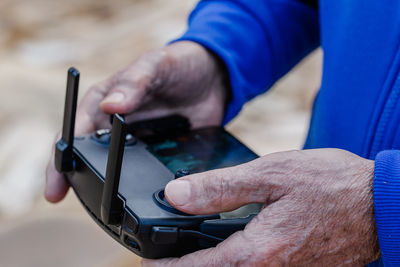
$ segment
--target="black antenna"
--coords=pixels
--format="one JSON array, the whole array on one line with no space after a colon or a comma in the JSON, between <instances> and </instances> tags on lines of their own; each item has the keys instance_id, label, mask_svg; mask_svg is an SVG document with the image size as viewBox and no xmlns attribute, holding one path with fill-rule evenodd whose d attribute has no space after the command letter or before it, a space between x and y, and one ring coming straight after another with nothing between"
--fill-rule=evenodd
<instances>
[{"instance_id":1,"label":"black antenna","mask_svg":"<svg viewBox=\"0 0 400 267\"><path fill-rule=\"evenodd\" d=\"M122 205L122 200L118 196L118 190L120 178L124 149L127 130L127 127L122 116L115 114L113 119L112 130L107 165L105 180L102 197L101 210L101 217L104 224L109 225L117 225L121 223Z\"/></svg>"},{"instance_id":2,"label":"black antenna","mask_svg":"<svg viewBox=\"0 0 400 267\"><path fill-rule=\"evenodd\" d=\"M56 169L60 172L68 172L74 170L73 151L74 132L75 124L75 117L76 113L79 82L80 72L72 67L68 70L66 96L64 111L64 117L63 124L62 135L61 139L57 142L56 146L55 157L55 163Z\"/></svg>"}]
</instances>

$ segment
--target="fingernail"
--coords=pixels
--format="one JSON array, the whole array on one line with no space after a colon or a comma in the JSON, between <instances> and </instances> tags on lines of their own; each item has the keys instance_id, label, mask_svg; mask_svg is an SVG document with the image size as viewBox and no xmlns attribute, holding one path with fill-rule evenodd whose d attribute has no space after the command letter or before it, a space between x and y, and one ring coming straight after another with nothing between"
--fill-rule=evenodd
<instances>
[{"instance_id":1,"label":"fingernail","mask_svg":"<svg viewBox=\"0 0 400 267\"><path fill-rule=\"evenodd\" d=\"M119 92L114 92L116 93L113 93L106 97L102 102L103 103L118 103L122 102L125 98L125 96L124 94Z\"/></svg>"},{"instance_id":2,"label":"fingernail","mask_svg":"<svg viewBox=\"0 0 400 267\"><path fill-rule=\"evenodd\" d=\"M168 197L168 200L172 202L172 204L174 204L178 206L182 206L189 202L191 193L190 190L190 183L187 181L181 181L177 180L169 183L167 185L165 189L165 192Z\"/></svg>"}]
</instances>

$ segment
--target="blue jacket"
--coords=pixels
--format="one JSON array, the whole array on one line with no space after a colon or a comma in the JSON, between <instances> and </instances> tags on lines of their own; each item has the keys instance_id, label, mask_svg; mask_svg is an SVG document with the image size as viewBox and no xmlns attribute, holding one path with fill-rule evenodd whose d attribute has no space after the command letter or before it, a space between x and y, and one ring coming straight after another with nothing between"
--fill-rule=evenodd
<instances>
[{"instance_id":1,"label":"blue jacket","mask_svg":"<svg viewBox=\"0 0 400 267\"><path fill-rule=\"evenodd\" d=\"M379 1L375 0L320 0L318 10L297 0L204 0L199 3L190 16L188 31L179 39L198 42L214 52L224 61L229 72L232 91L232 97L226 112L225 123L238 113L245 102L264 92L306 55L318 46L322 47L324 56L322 84L314 104L313 113L305 148L335 147L347 150L369 159L375 159L374 198L375 215L381 252L385 266L400 266L400 149L400 128L400 0Z\"/></svg>"}]
</instances>

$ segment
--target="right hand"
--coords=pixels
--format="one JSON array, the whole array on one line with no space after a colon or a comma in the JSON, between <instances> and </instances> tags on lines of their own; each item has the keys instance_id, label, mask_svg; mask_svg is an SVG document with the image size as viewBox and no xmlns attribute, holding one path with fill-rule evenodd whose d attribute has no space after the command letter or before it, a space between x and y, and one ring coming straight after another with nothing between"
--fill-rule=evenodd
<instances>
[{"instance_id":1,"label":"right hand","mask_svg":"<svg viewBox=\"0 0 400 267\"><path fill-rule=\"evenodd\" d=\"M100 128L109 128L109 115L114 113L125 114L128 121L134 121L164 116L172 114L180 114L190 119L193 128L220 124L223 118L228 89L228 84L224 68L213 54L198 44L186 41L182 41L170 45L164 48L149 52L138 58L135 62L106 80L90 88L78 106L76 120L75 135L81 135L90 133ZM54 203L63 199L68 190L69 186L64 176L56 171L54 164L54 151L49 161L46 172L46 187L45 196L47 200Z\"/></svg>"}]
</instances>

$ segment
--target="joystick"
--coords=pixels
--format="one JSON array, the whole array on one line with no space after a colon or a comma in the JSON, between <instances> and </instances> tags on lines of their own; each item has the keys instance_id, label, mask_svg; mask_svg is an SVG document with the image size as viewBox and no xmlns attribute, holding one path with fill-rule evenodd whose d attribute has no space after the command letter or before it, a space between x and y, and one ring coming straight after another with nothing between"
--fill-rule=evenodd
<instances>
[{"instance_id":1,"label":"joystick","mask_svg":"<svg viewBox=\"0 0 400 267\"><path fill-rule=\"evenodd\" d=\"M209 170L237 165L258 158L255 154L221 127L210 127L198 129L191 129L189 121L184 117L177 115L130 123L125 122L123 115L113 114L111 129L100 129L88 135L74 137L74 130L80 72L74 68L70 68L68 72L62 136L55 146L55 165L57 170L65 175L76 195L88 213L101 228L122 245L138 255L147 258L155 258L180 256L198 250L214 246L236 231L242 230L260 208L249 207L240 217L229 219L221 214L201 215L186 214L174 208L165 198L164 189L168 182L192 174Z\"/></svg>"}]
</instances>

